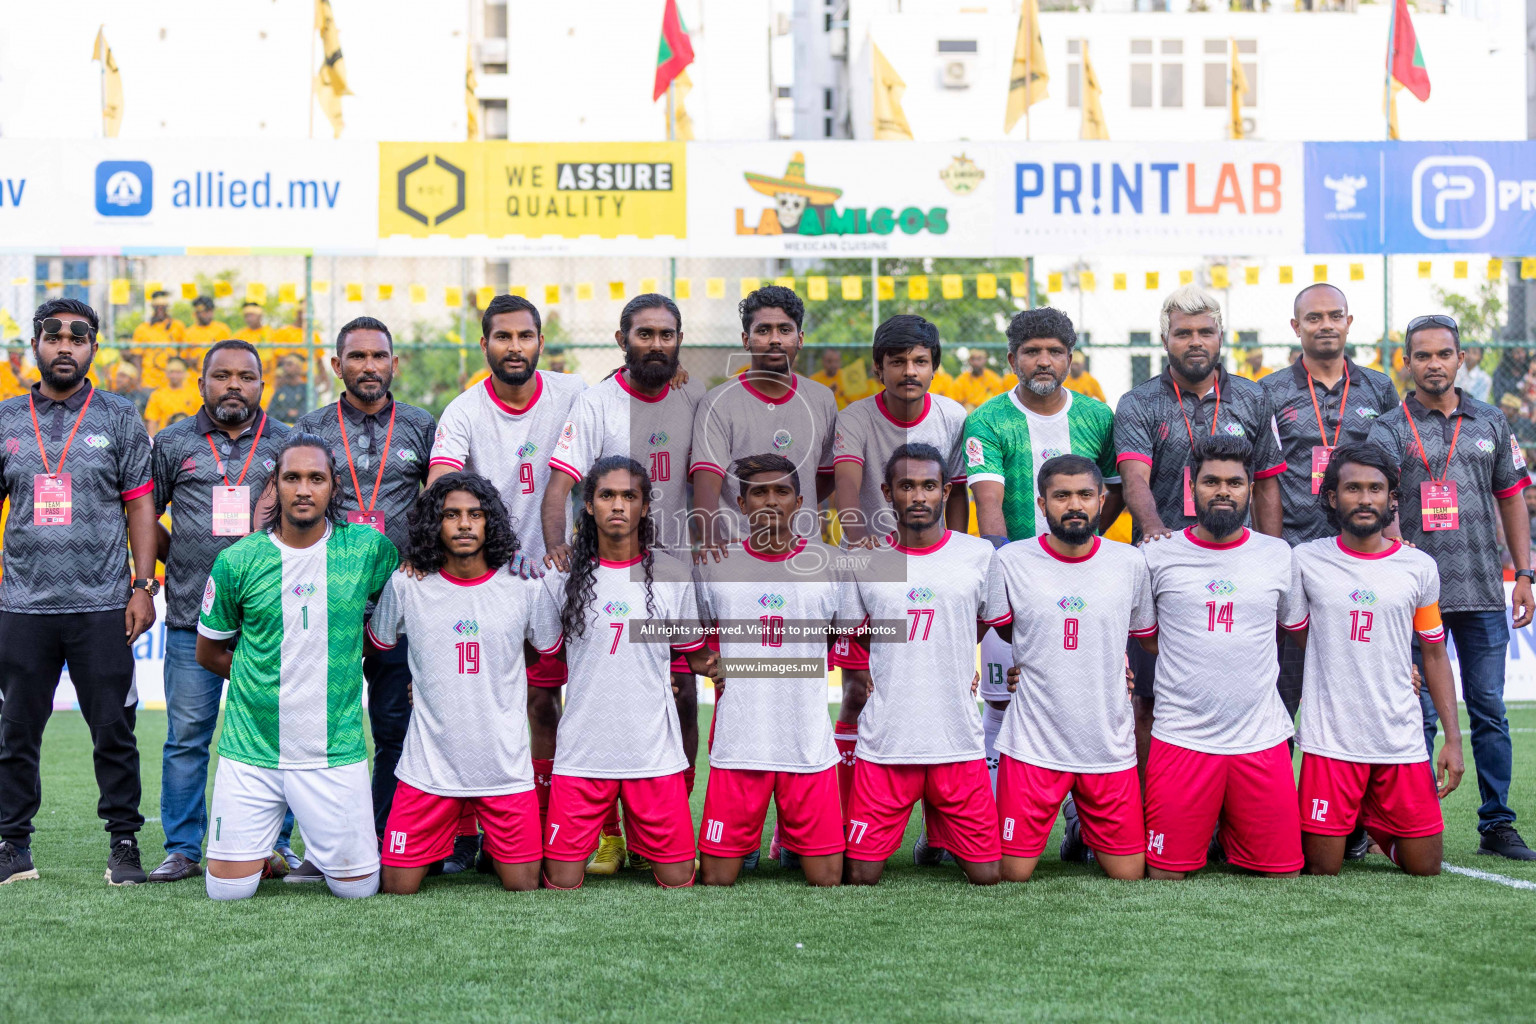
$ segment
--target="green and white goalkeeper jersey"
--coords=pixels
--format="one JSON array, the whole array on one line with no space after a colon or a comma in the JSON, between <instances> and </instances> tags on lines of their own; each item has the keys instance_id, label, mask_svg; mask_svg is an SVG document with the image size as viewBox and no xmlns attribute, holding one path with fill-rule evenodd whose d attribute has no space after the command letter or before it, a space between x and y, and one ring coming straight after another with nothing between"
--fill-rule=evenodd
<instances>
[{"instance_id":1,"label":"green and white goalkeeper jersey","mask_svg":"<svg viewBox=\"0 0 1536 1024\"><path fill-rule=\"evenodd\" d=\"M340 524L329 527L323 540L305 549L290 548L266 531L250 534L218 554L205 589L198 627L199 634L222 641L238 634L218 751L222 758L270 769L312 769L352 764L366 759L361 707L362 677L361 665L365 611L398 566L399 552L383 534L367 526Z\"/></svg>"}]
</instances>

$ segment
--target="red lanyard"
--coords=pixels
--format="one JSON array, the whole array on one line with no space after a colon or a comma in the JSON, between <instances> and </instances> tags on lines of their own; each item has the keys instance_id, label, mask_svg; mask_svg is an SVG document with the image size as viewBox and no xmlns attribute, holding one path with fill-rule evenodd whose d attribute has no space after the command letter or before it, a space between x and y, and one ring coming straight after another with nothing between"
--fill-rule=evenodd
<instances>
[{"instance_id":1,"label":"red lanyard","mask_svg":"<svg viewBox=\"0 0 1536 1024\"><path fill-rule=\"evenodd\" d=\"M1173 385L1181 412L1184 418L1192 452L1196 448L1191 424L1182 404L1182 393L1176 381L1170 376L1170 380ZM1213 380L1213 387L1216 397L1211 426L1211 436L1215 436L1216 432L1221 398L1218 381Z\"/></svg>"},{"instance_id":2,"label":"red lanyard","mask_svg":"<svg viewBox=\"0 0 1536 1024\"><path fill-rule=\"evenodd\" d=\"M227 461L226 468L222 473L223 481L226 486L240 486L243 482L245 476L254 455L265 425L266 414L263 412L258 428L253 438L250 449L237 481L234 485L230 485L227 477ZM215 466L221 461L212 441L211 436L205 435L206 440L215 459Z\"/></svg>"},{"instance_id":3,"label":"red lanyard","mask_svg":"<svg viewBox=\"0 0 1536 1024\"><path fill-rule=\"evenodd\" d=\"M1307 378L1315 413L1319 428L1320 438L1325 446L1329 443L1327 439L1325 425L1315 392L1312 376L1308 370ZM1344 387L1341 398L1338 423L1336 427L1334 439L1330 447L1337 447L1342 428L1350 383L1346 369L1344 380Z\"/></svg>"},{"instance_id":4,"label":"red lanyard","mask_svg":"<svg viewBox=\"0 0 1536 1024\"><path fill-rule=\"evenodd\" d=\"M387 456L391 445L392 432L395 419L395 404L391 401L391 413L383 450L380 454L378 471L374 485L371 500L363 511L370 512L374 511L387 460ZM361 492L351 453L340 402L338 399L337 414L344 449L358 502L361 508Z\"/></svg>"},{"instance_id":5,"label":"red lanyard","mask_svg":"<svg viewBox=\"0 0 1536 1024\"><path fill-rule=\"evenodd\" d=\"M46 476L54 477L62 473L68 450L94 396L94 388L90 388L74 425L60 455L56 467L50 470L35 408L35 398L29 393L29 406L35 433Z\"/></svg>"},{"instance_id":6,"label":"red lanyard","mask_svg":"<svg viewBox=\"0 0 1536 1024\"><path fill-rule=\"evenodd\" d=\"M1413 418L1409 411L1404 398L1403 405L1404 412L1419 448L1422 460L1431 480L1434 481L1433 472L1428 461L1426 452ZM1455 425L1447 456L1445 470L1440 480L1448 479L1451 460L1459 435L1459 431L1463 417L1457 416Z\"/></svg>"}]
</instances>

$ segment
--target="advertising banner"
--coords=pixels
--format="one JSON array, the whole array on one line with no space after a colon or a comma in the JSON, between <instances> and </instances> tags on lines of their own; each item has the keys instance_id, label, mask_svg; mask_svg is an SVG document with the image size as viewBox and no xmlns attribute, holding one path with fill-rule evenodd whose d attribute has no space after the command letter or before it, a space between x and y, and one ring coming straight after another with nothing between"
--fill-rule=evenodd
<instances>
[{"instance_id":1,"label":"advertising banner","mask_svg":"<svg viewBox=\"0 0 1536 1024\"><path fill-rule=\"evenodd\" d=\"M1483 253L1524 255L1536 237L1536 142L1385 142L1377 143L1305 143L1306 187L1306 251L1313 253Z\"/></svg>"},{"instance_id":2,"label":"advertising banner","mask_svg":"<svg viewBox=\"0 0 1536 1024\"><path fill-rule=\"evenodd\" d=\"M422 255L435 254L492 255L538 253L557 255L683 254L687 231L685 143L543 143L467 142L463 143L381 143L378 147L378 250L383 254Z\"/></svg>"},{"instance_id":3,"label":"advertising banner","mask_svg":"<svg viewBox=\"0 0 1536 1024\"><path fill-rule=\"evenodd\" d=\"M377 205L376 147L367 143L171 140L148 142L97 140L57 144L0 141L0 248L11 251L117 251L138 249L180 251L186 248L297 248L336 252L369 251L376 245Z\"/></svg>"},{"instance_id":4,"label":"advertising banner","mask_svg":"<svg viewBox=\"0 0 1536 1024\"><path fill-rule=\"evenodd\" d=\"M996 174L982 163L981 147L952 143L860 142L794 142L690 145L689 220L691 253L696 256L835 257L846 256L983 256L994 252L991 192Z\"/></svg>"},{"instance_id":5,"label":"advertising banner","mask_svg":"<svg viewBox=\"0 0 1536 1024\"><path fill-rule=\"evenodd\" d=\"M1113 143L1109 142L1027 143L995 144L990 151L999 181L994 185L997 234L994 252L1110 255L1186 253L1258 255L1299 253L1303 238L1302 143Z\"/></svg>"}]
</instances>

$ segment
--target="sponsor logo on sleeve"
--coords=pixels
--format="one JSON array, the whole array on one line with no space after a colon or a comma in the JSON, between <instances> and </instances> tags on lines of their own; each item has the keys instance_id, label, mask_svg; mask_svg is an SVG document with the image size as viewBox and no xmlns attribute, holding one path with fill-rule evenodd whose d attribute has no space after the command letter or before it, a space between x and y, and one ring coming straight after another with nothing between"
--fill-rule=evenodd
<instances>
[{"instance_id":1,"label":"sponsor logo on sleeve","mask_svg":"<svg viewBox=\"0 0 1536 1024\"><path fill-rule=\"evenodd\" d=\"M968 437L965 442L966 458L968 467L977 467L985 464L985 455L980 440L974 437Z\"/></svg>"},{"instance_id":2,"label":"sponsor logo on sleeve","mask_svg":"<svg viewBox=\"0 0 1536 1024\"><path fill-rule=\"evenodd\" d=\"M216 597L216 586L214 581L211 576L207 581L205 587L201 607L203 613L209 613L212 611Z\"/></svg>"}]
</instances>

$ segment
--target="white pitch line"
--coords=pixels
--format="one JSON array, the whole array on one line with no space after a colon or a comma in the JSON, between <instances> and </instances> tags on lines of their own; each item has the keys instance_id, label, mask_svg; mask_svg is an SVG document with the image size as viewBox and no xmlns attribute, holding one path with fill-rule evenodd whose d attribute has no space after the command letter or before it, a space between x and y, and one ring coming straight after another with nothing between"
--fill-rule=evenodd
<instances>
[{"instance_id":1,"label":"white pitch line","mask_svg":"<svg viewBox=\"0 0 1536 1024\"><path fill-rule=\"evenodd\" d=\"M1442 861L1442 869L1449 872L1469 877L1492 882L1517 889L1536 890L1536 882L1512 878L1507 876L1459 866Z\"/></svg>"}]
</instances>

